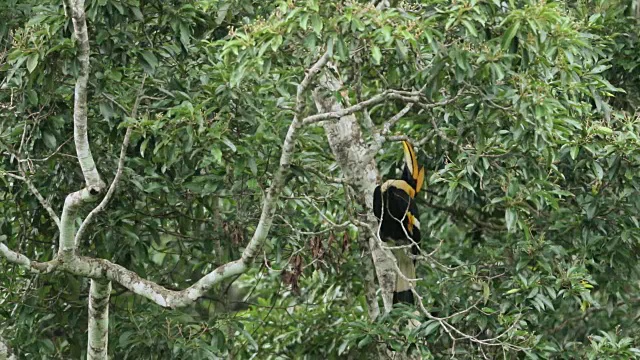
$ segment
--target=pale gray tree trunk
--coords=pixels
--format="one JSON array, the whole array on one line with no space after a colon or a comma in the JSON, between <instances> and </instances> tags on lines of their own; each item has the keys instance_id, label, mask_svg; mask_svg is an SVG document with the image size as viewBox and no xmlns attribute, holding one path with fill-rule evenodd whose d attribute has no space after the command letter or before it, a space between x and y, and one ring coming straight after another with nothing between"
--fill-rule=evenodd
<instances>
[{"instance_id":1,"label":"pale gray tree trunk","mask_svg":"<svg viewBox=\"0 0 640 360\"><path fill-rule=\"evenodd\" d=\"M90 288L89 305L88 339L87 354L87 359L92 360L107 360L108 340L109 314L109 304L111 289L111 281L92 280Z\"/></svg>"},{"instance_id":2,"label":"pale gray tree trunk","mask_svg":"<svg viewBox=\"0 0 640 360\"><path fill-rule=\"evenodd\" d=\"M16 360L16 358L14 354L13 354L3 338L1 336L0 338L0 360Z\"/></svg>"},{"instance_id":3,"label":"pale gray tree trunk","mask_svg":"<svg viewBox=\"0 0 640 360\"><path fill-rule=\"evenodd\" d=\"M353 185L358 195L358 202L364 205L367 212L365 222L376 228L377 222L371 210L373 206L373 193L379 178L379 173L375 162L363 140L361 130L355 115L351 114L342 117L337 121L325 121L323 124L330 147L348 183ZM392 310L392 300L396 277L393 257L388 250L381 248L376 240L367 234L368 243L379 285L381 289L385 313ZM344 105L340 103L332 96L324 96L324 92L332 94L341 89L343 83L326 71L320 79L320 87L314 91L314 100L319 112L339 111L344 109ZM368 297L371 316L377 316L377 299ZM372 269L365 269L372 273Z\"/></svg>"},{"instance_id":4,"label":"pale gray tree trunk","mask_svg":"<svg viewBox=\"0 0 640 360\"><path fill-rule=\"evenodd\" d=\"M363 223L373 229L377 229L378 222L373 213L373 193L376 186L379 182L380 177L374 157L377 147L367 147L363 138L360 125L353 113L341 117L336 121L326 121L322 122L328 141L335 158L341 169L347 183L353 185L357 194L356 201L364 206L366 213ZM373 321L380 313L373 276L374 270L377 277L379 286L381 290L385 313L391 312L393 305L393 293L395 288L398 268L394 256L389 250L382 247L380 241L370 234L369 230L361 227L362 234L368 238L368 250L371 256L371 260L364 261L362 265L365 273L366 297L369 309L369 315ZM322 113L343 111L346 107L332 95L342 89L343 83L336 77L326 71L319 79L320 86L314 90L313 96L318 112ZM385 358L401 360L406 359L418 359L420 355L409 355L392 351L381 344L377 348L376 358ZM346 92L342 98L348 98Z\"/></svg>"},{"instance_id":5,"label":"pale gray tree trunk","mask_svg":"<svg viewBox=\"0 0 640 360\"><path fill-rule=\"evenodd\" d=\"M90 66L90 52L88 32L86 21L85 7L84 0L71 0L71 13L78 50L79 72L75 87L74 102L74 140L78 157L78 161L81 167L86 182L86 186L93 191L99 191L104 185L96 167L90 148L88 137L87 108L87 88Z\"/></svg>"}]
</instances>

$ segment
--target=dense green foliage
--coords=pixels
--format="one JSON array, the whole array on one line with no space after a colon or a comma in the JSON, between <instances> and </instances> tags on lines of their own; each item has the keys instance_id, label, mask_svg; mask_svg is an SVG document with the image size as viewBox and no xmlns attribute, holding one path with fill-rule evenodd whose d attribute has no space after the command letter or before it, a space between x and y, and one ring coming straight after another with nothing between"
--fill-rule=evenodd
<instances>
[{"instance_id":1,"label":"dense green foliage","mask_svg":"<svg viewBox=\"0 0 640 360\"><path fill-rule=\"evenodd\" d=\"M640 104L640 29L629 1L439 1L403 2L380 12L366 2L213 0L189 2L99 0L87 2L91 58L89 111L91 148L103 177L112 180L125 125L135 124L123 185L82 246L85 254L107 258L165 286L181 290L220 264L236 259L257 224L263 193L277 164L299 82L307 69L327 48L347 88L335 97L352 105L388 89L422 89L432 103L454 98L445 105L408 112L391 131L421 142L418 155L428 174L425 195L419 199L423 237L418 286L425 307L439 316L456 315L448 322L478 340L500 336L501 346L486 346L448 333L437 321L426 320L415 330L402 325L414 310L401 307L373 322L368 318L363 275L365 246L356 226L332 230L327 219L340 224L367 210L352 202L343 184L328 182L326 176L341 176L320 126L303 130L269 240L253 269L186 309L166 310L113 285L109 353L117 359L164 358L283 358L351 356L366 359L377 342L403 352L409 348L427 358L456 354L457 358L496 357L626 359L640 357L640 267L640 201L640 119L634 111ZM21 167L58 213L67 194L80 188L83 182L73 149L72 101L77 65L71 22L59 1L10 1L0 2L0 233L9 247L40 261L51 259L57 247L57 228L24 183L9 176ZM78 358L85 353L88 281L64 274L33 275L0 259L0 332L23 358ZM397 143L388 142L377 158L382 177L393 177L402 153ZM372 108L370 114L377 128L406 105L394 100ZM146 73L139 119L127 117ZM365 141L374 141L362 114ZM316 112L309 95L305 115Z\"/></svg>"}]
</instances>

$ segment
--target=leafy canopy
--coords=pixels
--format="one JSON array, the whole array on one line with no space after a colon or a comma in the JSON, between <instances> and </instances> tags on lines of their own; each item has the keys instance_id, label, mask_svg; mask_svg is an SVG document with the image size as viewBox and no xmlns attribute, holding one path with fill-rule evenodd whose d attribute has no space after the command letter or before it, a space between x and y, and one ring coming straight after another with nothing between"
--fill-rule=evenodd
<instances>
[{"instance_id":1,"label":"leafy canopy","mask_svg":"<svg viewBox=\"0 0 640 360\"><path fill-rule=\"evenodd\" d=\"M104 0L86 3L91 46L90 109L90 140L98 166L108 179L112 177L125 124L136 125L122 187L83 248L92 255L107 258L167 287L183 288L218 265L237 257L257 222L263 191L270 182L304 71L327 49L345 87L335 98L351 105L388 89L422 89L429 101L453 100L429 109L412 108L391 131L414 139L428 174L425 196L419 199L423 237L417 289L426 308L473 338L453 341L450 329L431 319L414 329L402 325L414 310L401 307L371 323L367 313L362 234L354 227L331 229L326 219L340 224L367 210L349 201L344 185L326 180L340 175L321 127L306 128L301 136L275 224L265 249L263 263L185 311L167 311L116 288L112 300L110 354L117 358L207 358L258 354L259 358L337 357L347 354L364 359L380 341L398 351L413 350L425 358L455 355L461 358L523 354L531 358L638 358L638 299L639 122L636 114L639 67L638 26L629 1L548 2L542 1L442 1L398 2L381 11L366 2L278 1L121 2ZM17 160L7 154L21 152L33 183L59 211L66 195L82 183L71 139L72 88L78 71L70 21L59 2L6 1L0 5L1 56L0 110L0 231L9 246L41 261L51 259L57 240L56 227L24 184L3 174L17 170ZM79 357L86 347L87 280L64 275L33 276L1 261L0 323L12 336L12 345L21 356L44 358ZM375 128L367 127L366 115L359 114L366 142L373 142L372 132L406 105L394 100L368 110ZM388 142L377 158L383 178L395 177L401 150L397 143ZM144 73L149 74L139 120L127 117ZM311 97L306 97L305 115L316 112ZM499 336L499 346L484 346L481 341Z\"/></svg>"}]
</instances>

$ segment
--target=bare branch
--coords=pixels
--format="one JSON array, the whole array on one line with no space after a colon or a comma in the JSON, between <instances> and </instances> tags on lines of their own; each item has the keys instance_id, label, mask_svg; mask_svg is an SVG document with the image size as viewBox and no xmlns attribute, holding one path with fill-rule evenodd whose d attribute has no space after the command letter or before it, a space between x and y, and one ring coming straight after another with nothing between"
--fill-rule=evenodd
<instances>
[{"instance_id":1,"label":"bare branch","mask_svg":"<svg viewBox=\"0 0 640 360\"><path fill-rule=\"evenodd\" d=\"M102 97L103 96L114 104L118 107L124 112L127 113L128 111L125 107L118 102L115 98L110 95L106 93L102 93Z\"/></svg>"},{"instance_id":2,"label":"bare branch","mask_svg":"<svg viewBox=\"0 0 640 360\"><path fill-rule=\"evenodd\" d=\"M168 289L151 281L139 277L136 273L121 266L102 259L82 257L73 257L71 261L64 263L64 270L74 274L97 279L103 278L117 282L132 292L148 299L163 307L174 308L187 306L203 295L216 284L227 278L243 273L249 266L241 259L222 265L202 278L191 286L181 291L176 291Z\"/></svg>"},{"instance_id":3,"label":"bare branch","mask_svg":"<svg viewBox=\"0 0 640 360\"><path fill-rule=\"evenodd\" d=\"M379 177L377 166L372 156L366 160L367 151L357 119L354 115L356 111L386 100L386 94L382 94L367 101L361 101L357 104L346 108L332 96L323 95L326 89L330 94L338 91L343 85L341 79L326 71L320 81L320 86L314 90L314 101L319 112L324 113L316 116L317 121L330 120L340 116L338 121L324 121L323 126L332 152L344 175L345 181L353 185L356 191L356 201L371 210L373 204L373 194L376 182ZM392 257L388 251L380 247L373 237L368 237L367 244L371 254L377 276L386 313L392 310L392 294L396 276L393 270ZM366 212L366 224L375 224L376 220L372 212ZM377 305L369 304L370 308ZM370 296L369 300L374 300Z\"/></svg>"},{"instance_id":4,"label":"bare branch","mask_svg":"<svg viewBox=\"0 0 640 360\"><path fill-rule=\"evenodd\" d=\"M43 158L33 159L29 158L25 159L20 159L19 162L43 162L48 160L52 157L59 153L62 148L63 147L70 141L74 138L70 137L59 146L57 148L54 152L47 156Z\"/></svg>"},{"instance_id":5,"label":"bare branch","mask_svg":"<svg viewBox=\"0 0 640 360\"><path fill-rule=\"evenodd\" d=\"M298 131L303 124L297 113L289 127L289 128L283 144L283 148L280 160L280 164L276 172L273 177L271 185L268 190L265 197L259 222L252 238L249 242L244 251L240 260L242 264L246 265L255 258L260 245L264 242L268 233L273 220L278 195L283 185L284 177L284 173L288 170ZM313 76L317 74L322 67L328 62L329 53L325 53L310 69L298 88L296 110L301 111L302 94L310 83ZM207 284L207 276L200 281Z\"/></svg>"},{"instance_id":6,"label":"bare branch","mask_svg":"<svg viewBox=\"0 0 640 360\"><path fill-rule=\"evenodd\" d=\"M47 212L51 218L56 224L59 229L60 225L60 220L58 216L50 204L41 194L32 182L25 176L23 181L26 183L29 189L32 193L38 200L43 207Z\"/></svg>"},{"instance_id":7,"label":"bare branch","mask_svg":"<svg viewBox=\"0 0 640 360\"><path fill-rule=\"evenodd\" d=\"M432 138L432 136L430 135L428 135L426 136L414 143L416 146L421 147L428 142L428 140Z\"/></svg>"},{"instance_id":8,"label":"bare branch","mask_svg":"<svg viewBox=\"0 0 640 360\"><path fill-rule=\"evenodd\" d=\"M415 145L421 146L428 140L428 136L417 142L405 135L399 136L387 136L391 129L413 106L417 106L424 110L444 106L449 104L457 100L462 95L465 88L461 88L454 96L435 103L427 103L416 101L415 96L423 98L422 93L424 87L419 90L414 92L400 91L394 91L401 100L409 102L400 112L399 112L382 125L382 128L380 132L374 135L374 142L370 145L367 156L363 160L368 161L374 157L376 153L380 150L386 141L393 141L408 140Z\"/></svg>"},{"instance_id":9,"label":"bare branch","mask_svg":"<svg viewBox=\"0 0 640 360\"><path fill-rule=\"evenodd\" d=\"M314 174L326 182L329 183L343 184L345 179L341 178L337 178L326 175L319 171L314 168L307 166L303 166L304 170Z\"/></svg>"},{"instance_id":10,"label":"bare branch","mask_svg":"<svg viewBox=\"0 0 640 360\"><path fill-rule=\"evenodd\" d=\"M0 254L10 262L27 268L33 272L40 273L48 273L56 269L59 264L57 260L54 260L49 262L43 263L31 261L28 257L13 251L9 249L4 243L6 239L6 235L0 235Z\"/></svg>"},{"instance_id":11,"label":"bare branch","mask_svg":"<svg viewBox=\"0 0 640 360\"><path fill-rule=\"evenodd\" d=\"M448 137L442 130L440 130L434 118L431 118L430 120L433 127L433 128L440 137L441 138L444 140L457 147L460 147L457 142L456 142Z\"/></svg>"},{"instance_id":12,"label":"bare branch","mask_svg":"<svg viewBox=\"0 0 640 360\"><path fill-rule=\"evenodd\" d=\"M26 267L30 267L31 263L30 259L23 255L13 251L7 248L7 246L3 243L6 239L6 235L0 235L0 252L9 262L20 265Z\"/></svg>"},{"instance_id":13,"label":"bare branch","mask_svg":"<svg viewBox=\"0 0 640 360\"><path fill-rule=\"evenodd\" d=\"M468 220L480 228L495 231L503 231L502 227L494 224L487 221L481 220L476 219L465 210L465 209L448 206L444 206L436 204L432 202L427 202L427 206L437 210L448 212L456 218L464 218Z\"/></svg>"},{"instance_id":14,"label":"bare branch","mask_svg":"<svg viewBox=\"0 0 640 360\"><path fill-rule=\"evenodd\" d=\"M382 218L378 223L378 227L377 231L368 224L363 222L358 222L359 225L365 227L370 233L374 239L378 242L378 246L383 249L387 250L396 251L404 251L409 248L413 246L419 246L409 236L404 229L405 234L410 241L408 245L390 246L386 245L384 241L380 238L379 232L381 228ZM393 261L395 271L397 275L406 281L411 285L412 290L416 281L422 280L422 278L409 278L404 274L402 272L397 264L397 256L395 255L391 257ZM395 219L397 220L402 221L399 219Z\"/></svg>"},{"instance_id":15,"label":"bare branch","mask_svg":"<svg viewBox=\"0 0 640 360\"><path fill-rule=\"evenodd\" d=\"M408 103L404 108L391 118L383 125L383 129L381 134L384 135L388 134L392 126L396 123L405 115L412 109L415 104L416 103Z\"/></svg>"},{"instance_id":16,"label":"bare branch","mask_svg":"<svg viewBox=\"0 0 640 360\"><path fill-rule=\"evenodd\" d=\"M404 141L408 141L415 146L416 144L415 140L414 140L409 137L405 135L397 135L393 136L388 136L386 137L386 141L391 141L395 142Z\"/></svg>"},{"instance_id":17,"label":"bare branch","mask_svg":"<svg viewBox=\"0 0 640 360\"><path fill-rule=\"evenodd\" d=\"M409 102L405 107L383 124L381 131L376 134L378 136L386 136L390 131L393 126L405 115L411 110L416 103L414 102ZM426 87L426 83L424 86L417 91L412 92L402 91L396 91L402 95L411 97L420 96Z\"/></svg>"},{"instance_id":18,"label":"bare branch","mask_svg":"<svg viewBox=\"0 0 640 360\"><path fill-rule=\"evenodd\" d=\"M409 102L419 102L418 93L416 93L414 97L410 97L393 90L388 90L380 94L376 95L369 99L358 103L354 105L340 110L322 113L306 117L303 121L304 126L322 121L333 119L338 119L351 114L385 101L393 99L397 99Z\"/></svg>"},{"instance_id":19,"label":"bare branch","mask_svg":"<svg viewBox=\"0 0 640 360\"><path fill-rule=\"evenodd\" d=\"M309 86L312 80L327 63L330 58L329 50L322 55L322 56L307 72L302 82L298 85L297 89L296 100L296 115L300 117L301 111L302 113L304 103L302 97L303 94Z\"/></svg>"},{"instance_id":20,"label":"bare branch","mask_svg":"<svg viewBox=\"0 0 640 360\"><path fill-rule=\"evenodd\" d=\"M114 178L105 196L102 200L87 216L79 228L75 236L75 243L77 247L85 232L88 226L97 215L99 213L105 209L112 196L116 189L123 172L124 165L126 154L130 139L132 128L128 127L125 134L121 148L120 156L117 170Z\"/></svg>"},{"instance_id":21,"label":"bare branch","mask_svg":"<svg viewBox=\"0 0 640 360\"><path fill-rule=\"evenodd\" d=\"M4 175L22 181L26 181L25 177L18 175L17 175L13 173L4 171L0 171L0 175Z\"/></svg>"},{"instance_id":22,"label":"bare branch","mask_svg":"<svg viewBox=\"0 0 640 360\"><path fill-rule=\"evenodd\" d=\"M75 240L76 228L75 220L78 210L82 204L95 198L88 187L81 190L68 194L64 202L62 214L60 221L60 235L58 255L64 258L69 256L73 256L76 248Z\"/></svg>"},{"instance_id":23,"label":"bare branch","mask_svg":"<svg viewBox=\"0 0 640 360\"><path fill-rule=\"evenodd\" d=\"M78 245L84 234L88 226L99 212L103 211L113 195L121 177L123 172L127 149L130 141L130 136L133 128L130 125L126 130L120 152L118 165L115 176L105 196L98 206L97 206L90 212L82 223L75 236L75 244ZM142 94L146 77L146 75L144 75L135 101L131 113L131 118L136 118L139 104Z\"/></svg>"},{"instance_id":24,"label":"bare branch","mask_svg":"<svg viewBox=\"0 0 640 360\"><path fill-rule=\"evenodd\" d=\"M418 306L420 310L428 319L438 321L441 326L453 341L460 340L465 340L485 346L500 346L520 351L524 351L526 349L509 343L505 343L498 340L507 334L516 327L520 320L520 318L515 319L509 328L508 328L493 338L485 339L481 339L475 336L467 334L450 324L447 320L468 312L476 308L476 306L479 302L479 300L473 305L456 313L444 318L440 318L432 315L424 306L422 296L413 288L411 288L412 294L416 297ZM454 334L454 333L460 337L458 339Z\"/></svg>"},{"instance_id":25,"label":"bare branch","mask_svg":"<svg viewBox=\"0 0 640 360\"><path fill-rule=\"evenodd\" d=\"M308 231L303 231L295 227L281 215L278 215L278 218L284 222L292 231L300 235L317 235L324 234L331 231L341 231L346 229L352 224L349 220L341 224L337 224L331 223L329 228L314 232Z\"/></svg>"},{"instance_id":26,"label":"bare branch","mask_svg":"<svg viewBox=\"0 0 640 360\"><path fill-rule=\"evenodd\" d=\"M18 162L18 169L22 176L17 175L10 172L0 171L0 174L5 175L24 182L27 186L31 192L37 199L55 223L60 229L60 220L58 216L51 205L41 194L35 186L28 177L21 165L21 160L18 155L14 153L9 150L9 152Z\"/></svg>"}]
</instances>

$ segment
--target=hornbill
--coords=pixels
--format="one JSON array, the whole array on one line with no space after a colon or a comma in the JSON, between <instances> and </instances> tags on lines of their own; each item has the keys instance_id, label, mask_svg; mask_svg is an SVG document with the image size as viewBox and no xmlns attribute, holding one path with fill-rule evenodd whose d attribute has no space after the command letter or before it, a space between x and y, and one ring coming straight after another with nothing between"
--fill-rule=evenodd
<instances>
[{"instance_id":1,"label":"hornbill","mask_svg":"<svg viewBox=\"0 0 640 360\"><path fill-rule=\"evenodd\" d=\"M403 140L404 158L404 167L401 179L388 180L375 188L373 202L374 215L381 221L379 233L381 240L388 242L392 241L397 245L411 245L411 253L416 256L419 250L417 246L420 242L420 227L418 210L415 200L415 196L421 189L424 179L424 168L418 165L415 151L409 142ZM393 249L399 269L404 276L397 275L396 286L393 297L393 303L405 303L414 304L414 297L409 283L406 279L415 279L415 258L411 258L408 254L407 248Z\"/></svg>"}]
</instances>

